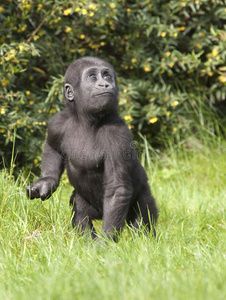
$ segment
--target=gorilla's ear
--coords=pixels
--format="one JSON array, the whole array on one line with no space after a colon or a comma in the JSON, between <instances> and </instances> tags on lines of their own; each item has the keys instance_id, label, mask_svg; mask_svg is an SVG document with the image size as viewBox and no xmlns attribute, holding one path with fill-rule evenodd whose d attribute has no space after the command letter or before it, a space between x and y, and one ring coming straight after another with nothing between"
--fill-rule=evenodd
<instances>
[{"instance_id":1,"label":"gorilla's ear","mask_svg":"<svg viewBox=\"0 0 226 300\"><path fill-rule=\"evenodd\" d=\"M67 82L64 86L64 90L65 98L70 101L73 101L74 99L74 90L72 85L68 83Z\"/></svg>"}]
</instances>

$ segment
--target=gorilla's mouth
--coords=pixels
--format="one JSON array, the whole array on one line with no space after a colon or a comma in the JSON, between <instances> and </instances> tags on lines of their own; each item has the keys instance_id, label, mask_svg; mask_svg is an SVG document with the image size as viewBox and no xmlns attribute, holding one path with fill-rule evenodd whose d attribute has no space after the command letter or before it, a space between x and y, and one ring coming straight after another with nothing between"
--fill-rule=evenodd
<instances>
[{"instance_id":1,"label":"gorilla's mouth","mask_svg":"<svg viewBox=\"0 0 226 300\"><path fill-rule=\"evenodd\" d=\"M107 91L103 91L105 92L101 92L97 94L94 94L94 97L105 96L112 96L113 94L114 93Z\"/></svg>"}]
</instances>

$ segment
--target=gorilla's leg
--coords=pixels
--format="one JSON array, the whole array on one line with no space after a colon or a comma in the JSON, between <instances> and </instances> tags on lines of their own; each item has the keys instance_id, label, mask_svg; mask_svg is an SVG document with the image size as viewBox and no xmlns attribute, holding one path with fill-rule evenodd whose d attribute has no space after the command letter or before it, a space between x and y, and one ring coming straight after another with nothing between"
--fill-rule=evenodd
<instances>
[{"instance_id":1,"label":"gorilla's leg","mask_svg":"<svg viewBox=\"0 0 226 300\"><path fill-rule=\"evenodd\" d=\"M132 225L135 229L138 229L141 223L145 226L145 229L148 233L152 228L154 236L156 236L155 226L158 216L158 209L157 209L155 201L149 190L149 188L148 188L142 192L139 196L134 203L134 206L130 209L127 220L128 224Z\"/></svg>"},{"instance_id":2,"label":"gorilla's leg","mask_svg":"<svg viewBox=\"0 0 226 300\"><path fill-rule=\"evenodd\" d=\"M77 232L83 234L87 231L91 231L91 235L93 239L96 238L96 232L91 220L94 219L98 219L102 217L100 213L88 203L79 195L74 192L71 197L70 203L73 203L73 207L72 211L73 215L72 220L72 226L75 227ZM72 199L73 195L75 199Z\"/></svg>"}]
</instances>

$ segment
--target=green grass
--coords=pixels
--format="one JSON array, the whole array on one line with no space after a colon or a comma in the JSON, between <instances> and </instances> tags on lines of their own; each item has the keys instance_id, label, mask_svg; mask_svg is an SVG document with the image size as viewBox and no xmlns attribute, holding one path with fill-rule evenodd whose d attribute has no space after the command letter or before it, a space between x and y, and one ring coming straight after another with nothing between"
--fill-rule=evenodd
<instances>
[{"instance_id":1,"label":"green grass","mask_svg":"<svg viewBox=\"0 0 226 300\"><path fill-rule=\"evenodd\" d=\"M160 213L157 229L158 242L152 236L138 235L131 230L126 228L117 244L110 242L100 248L96 247L96 243L74 234L70 224L70 210L68 204L71 189L65 184L65 180L54 195L47 201L35 200L31 201L26 198L23 185L25 180L22 176L15 181L4 171L0 173L0 299L111 299L189 299L222 300L226 299L226 220L225 216L226 200L226 143L214 148L191 151L173 151L157 157L156 163L149 165L148 173L153 192L157 200ZM99 228L101 223L96 223Z\"/></svg>"}]
</instances>

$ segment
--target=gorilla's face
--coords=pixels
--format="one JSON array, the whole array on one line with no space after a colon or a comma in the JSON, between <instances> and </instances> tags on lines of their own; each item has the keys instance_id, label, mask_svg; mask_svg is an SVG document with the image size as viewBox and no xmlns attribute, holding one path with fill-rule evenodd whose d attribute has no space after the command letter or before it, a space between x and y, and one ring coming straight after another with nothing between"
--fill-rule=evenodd
<instances>
[{"instance_id":1,"label":"gorilla's face","mask_svg":"<svg viewBox=\"0 0 226 300\"><path fill-rule=\"evenodd\" d=\"M112 113L117 111L118 97L118 89L115 72L111 65L102 60L98 59L88 58L81 58L70 65L66 74L65 84L64 91L65 98L68 103L71 107L76 107L76 109L83 112L83 114L99 119L103 116L107 114Z\"/></svg>"},{"instance_id":2,"label":"gorilla's face","mask_svg":"<svg viewBox=\"0 0 226 300\"><path fill-rule=\"evenodd\" d=\"M116 84L113 71L106 67L93 66L84 70L82 74L80 86L80 99L82 99L84 107L87 112L91 112L96 113L110 110L117 105L117 99Z\"/></svg>"}]
</instances>

